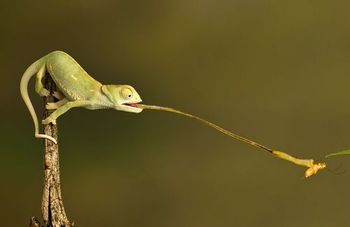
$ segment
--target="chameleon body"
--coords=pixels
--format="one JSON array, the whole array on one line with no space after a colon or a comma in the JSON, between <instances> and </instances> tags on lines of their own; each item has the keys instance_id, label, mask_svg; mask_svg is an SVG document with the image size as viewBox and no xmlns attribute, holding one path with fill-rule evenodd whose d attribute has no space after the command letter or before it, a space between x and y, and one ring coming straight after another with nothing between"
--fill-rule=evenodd
<instances>
[{"instance_id":1,"label":"chameleon body","mask_svg":"<svg viewBox=\"0 0 350 227\"><path fill-rule=\"evenodd\" d=\"M104 85L94 79L70 56L66 53L61 51L53 51L35 62L24 72L20 84L20 93L33 119L35 130L35 138L45 138L57 143L55 139L47 135L39 133L39 124L37 116L28 94L28 83L33 76L36 76L35 89L40 96L48 96L50 92L43 87L42 80L47 71L56 84L58 91L53 94L60 101L53 103L47 103L46 109L56 109L51 115L42 121L43 124L56 123L56 119L70 109L74 107L83 107L91 110L108 108L135 113L141 112L143 108L139 108L133 105L142 101L139 95L134 88L128 85Z\"/></svg>"}]
</instances>

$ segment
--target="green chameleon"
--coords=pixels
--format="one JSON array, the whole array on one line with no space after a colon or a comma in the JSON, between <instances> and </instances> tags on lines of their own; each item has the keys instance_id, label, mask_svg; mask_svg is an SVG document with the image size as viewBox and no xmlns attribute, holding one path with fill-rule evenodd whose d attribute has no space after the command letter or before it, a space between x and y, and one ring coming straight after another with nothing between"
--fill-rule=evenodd
<instances>
[{"instance_id":1,"label":"green chameleon","mask_svg":"<svg viewBox=\"0 0 350 227\"><path fill-rule=\"evenodd\" d=\"M30 113L34 123L35 133L35 137L47 139L56 144L58 143L53 137L39 133L39 121L28 94L28 83L33 76L36 76L35 89L40 96L49 96L49 91L42 85L42 80L47 71L56 84L58 91L53 94L59 101L47 104L45 108L55 110L52 114L42 121L42 124L56 124L56 119L73 107L83 107L91 110L108 108L123 111L135 113L139 113L144 109L158 110L171 112L195 119L235 139L253 146L264 150L281 159L289 161L297 165L308 167L304 177L307 177L316 174L318 170L326 168L326 163L316 163L311 159L299 159L277 150L272 149L251 140L228 131L206 120L191 114L182 112L172 108L151 105L139 104L142 100L139 95L133 87L129 85L104 85L94 79L70 56L66 53L61 51L53 51L35 62L24 72L20 84L20 93Z\"/></svg>"},{"instance_id":2,"label":"green chameleon","mask_svg":"<svg viewBox=\"0 0 350 227\"><path fill-rule=\"evenodd\" d=\"M142 101L140 97L134 88L128 85L103 85L90 76L84 70L71 56L61 51L54 51L34 62L24 73L20 83L20 91L23 99L29 110L34 122L36 138L45 138L57 143L55 139L49 136L39 133L39 128L38 119L32 104L29 98L27 86L31 77L36 76L35 89L40 96L49 96L49 91L44 88L42 83L42 79L45 75L48 72L56 84L59 91L52 94L60 101L53 103L48 103L46 109L56 109L51 115L42 121L43 125L51 123L56 124L56 119L73 107L83 107L92 110L99 109L112 108L118 110L137 113L141 112L142 108L132 106L133 103L138 103Z\"/></svg>"}]
</instances>

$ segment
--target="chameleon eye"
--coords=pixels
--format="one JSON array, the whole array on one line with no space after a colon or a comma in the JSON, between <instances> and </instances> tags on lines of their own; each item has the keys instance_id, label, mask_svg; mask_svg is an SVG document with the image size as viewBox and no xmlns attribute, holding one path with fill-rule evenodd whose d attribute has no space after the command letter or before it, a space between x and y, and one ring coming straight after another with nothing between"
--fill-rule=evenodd
<instances>
[{"instance_id":1,"label":"chameleon eye","mask_svg":"<svg viewBox=\"0 0 350 227\"><path fill-rule=\"evenodd\" d=\"M127 88L122 88L121 92L121 96L125 99L127 99L131 98L133 94L131 89Z\"/></svg>"}]
</instances>

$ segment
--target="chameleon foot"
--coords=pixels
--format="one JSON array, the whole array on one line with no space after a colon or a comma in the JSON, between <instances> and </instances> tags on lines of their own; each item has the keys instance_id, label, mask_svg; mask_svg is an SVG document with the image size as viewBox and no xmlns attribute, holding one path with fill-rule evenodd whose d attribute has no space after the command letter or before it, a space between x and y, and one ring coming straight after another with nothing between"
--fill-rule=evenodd
<instances>
[{"instance_id":1,"label":"chameleon foot","mask_svg":"<svg viewBox=\"0 0 350 227\"><path fill-rule=\"evenodd\" d=\"M56 125L56 119L53 119L53 118L49 116L50 117L45 118L47 119L42 120L42 124L46 125L51 123L55 125Z\"/></svg>"},{"instance_id":2,"label":"chameleon foot","mask_svg":"<svg viewBox=\"0 0 350 227\"><path fill-rule=\"evenodd\" d=\"M45 97L46 97L50 95L50 93L47 89L43 88L42 88L37 92L40 96Z\"/></svg>"},{"instance_id":3,"label":"chameleon foot","mask_svg":"<svg viewBox=\"0 0 350 227\"><path fill-rule=\"evenodd\" d=\"M46 109L50 110L57 109L58 108L56 104L54 103L47 103L45 106Z\"/></svg>"},{"instance_id":4,"label":"chameleon foot","mask_svg":"<svg viewBox=\"0 0 350 227\"><path fill-rule=\"evenodd\" d=\"M53 143L57 144L57 140L54 138L50 136L43 134L35 134L35 137L38 138L42 138L47 139L53 142Z\"/></svg>"},{"instance_id":5,"label":"chameleon foot","mask_svg":"<svg viewBox=\"0 0 350 227\"><path fill-rule=\"evenodd\" d=\"M49 110L56 109L57 109L68 102L69 101L65 98L62 99L56 102L51 102L46 104L45 108Z\"/></svg>"}]
</instances>

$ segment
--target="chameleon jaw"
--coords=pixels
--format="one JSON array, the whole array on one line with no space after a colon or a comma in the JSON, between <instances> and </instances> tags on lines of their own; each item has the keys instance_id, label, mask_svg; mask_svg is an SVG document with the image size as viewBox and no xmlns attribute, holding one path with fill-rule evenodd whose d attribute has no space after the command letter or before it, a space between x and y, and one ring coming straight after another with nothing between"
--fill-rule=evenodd
<instances>
[{"instance_id":1,"label":"chameleon jaw","mask_svg":"<svg viewBox=\"0 0 350 227\"><path fill-rule=\"evenodd\" d=\"M122 104L124 107L125 108L124 111L132 112L137 113L139 113L144 109L142 108L138 105L140 102L130 102L128 103L124 103Z\"/></svg>"}]
</instances>

